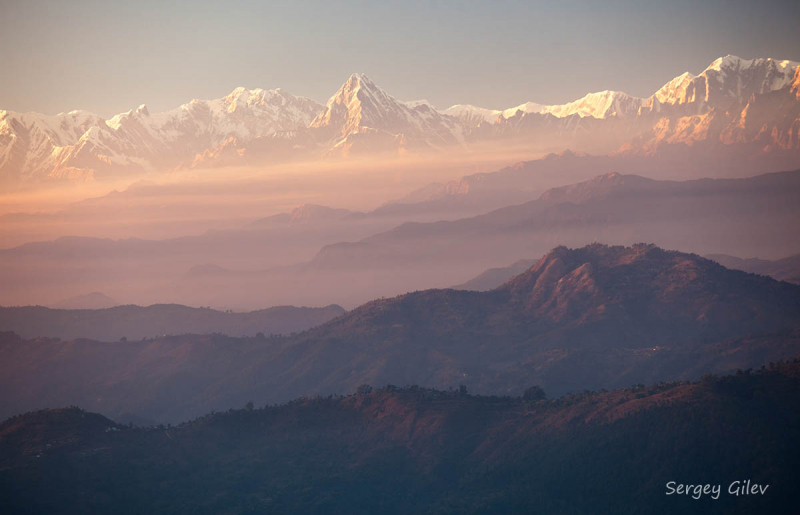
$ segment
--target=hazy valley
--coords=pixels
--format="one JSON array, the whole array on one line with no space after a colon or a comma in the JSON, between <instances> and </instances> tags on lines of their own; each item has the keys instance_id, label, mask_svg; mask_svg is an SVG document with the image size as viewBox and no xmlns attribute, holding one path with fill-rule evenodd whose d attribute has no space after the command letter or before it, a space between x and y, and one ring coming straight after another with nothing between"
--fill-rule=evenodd
<instances>
[{"instance_id":1,"label":"hazy valley","mask_svg":"<svg viewBox=\"0 0 800 515\"><path fill-rule=\"evenodd\" d=\"M662 181L610 173L578 184L548 190L536 200L453 221L406 223L393 228L399 217L431 218L431 213L411 203L399 211L353 212L310 206L248 224L242 228L168 240L106 240L86 238L66 238L0 250L5 288L0 300L4 304L52 304L96 290L120 302L140 304L175 303L224 309L251 310L276 305L324 306L337 303L349 309L373 298L433 287L448 287L466 281L488 269L521 259L534 259L558 245L581 246L597 241L627 246L641 241L696 253L779 258L800 252L795 235L800 213L796 200L800 191L800 173L786 172L741 179Z\"/></svg>"},{"instance_id":2,"label":"hazy valley","mask_svg":"<svg viewBox=\"0 0 800 515\"><path fill-rule=\"evenodd\" d=\"M578 249L557 248L520 275L493 291L428 290L370 302L313 329L290 337L235 338L222 335L181 335L109 344L85 339L64 341L42 338L25 341L9 332L4 335L2 368L5 414L37 408L75 404L116 417L176 422L214 410L242 405L250 399L279 403L298 396L352 392L361 384L416 384L446 389L466 385L472 390L496 394L520 394L525 385L539 384L555 395L586 389L611 388L669 380L695 379L704 373L753 368L798 354L800 341L800 286L728 269L698 256L665 251L653 246L615 247L596 245ZM36 325L53 324L51 312L41 309L28 315ZM100 311L91 318L79 312L67 319L100 320L118 307ZM78 321L63 331L79 331ZM229 316L243 321L248 315Z\"/></svg>"},{"instance_id":3,"label":"hazy valley","mask_svg":"<svg viewBox=\"0 0 800 515\"><path fill-rule=\"evenodd\" d=\"M467 59L448 59L448 71L472 63L469 81L424 63L439 47L421 42L449 21L419 11L418 21L381 16L381 32L396 24L434 23L401 45L415 50L413 72L400 59L388 69L366 59L340 60L370 50L389 55L374 22L350 25L380 6L353 8L347 20L325 6L277 26L258 25L259 37L303 26L304 39L254 46L253 34L225 34L225 26L257 20L263 6L232 6L206 29L191 29L220 48L196 53L205 78L195 91L220 91L200 101L180 90L153 95L182 74L180 58L144 88L138 71L86 82L82 105L108 107L149 95L158 101L106 117L84 108L56 114L0 110L0 421L0 499L15 513L744 513L788 513L797 477L800 315L800 64L793 60L716 56L719 44L689 58L677 50L646 63L589 48L575 61L537 70L534 56L569 51L542 45L512 65L499 63L492 41L508 38L511 15L485 40L464 29L486 48ZM755 481L769 490L716 499L663 496L666 481ZM242 62L271 88L287 77L275 48L287 59L314 46L315 56L292 66L292 89L234 88L240 77L228 71ZM166 17L132 24L133 13L107 27L102 45L88 32L82 35L97 54ZM80 91L63 66L65 88L12 98L15 105L62 105ZM347 37L321 44L309 28L322 11ZM580 21L558 22L542 13L518 38ZM159 29L159 56L188 52ZM617 26L585 5L593 31ZM176 26L204 15L173 5ZM556 84L550 101L536 101L543 82ZM370 63L381 81L360 73L340 74ZM652 31L648 14L624 27ZM127 88L94 86L119 77L133 85ZM509 103L509 90L530 95ZM106 15L94 10L71 23ZM303 9L288 2L269 10Z\"/></svg>"}]
</instances>

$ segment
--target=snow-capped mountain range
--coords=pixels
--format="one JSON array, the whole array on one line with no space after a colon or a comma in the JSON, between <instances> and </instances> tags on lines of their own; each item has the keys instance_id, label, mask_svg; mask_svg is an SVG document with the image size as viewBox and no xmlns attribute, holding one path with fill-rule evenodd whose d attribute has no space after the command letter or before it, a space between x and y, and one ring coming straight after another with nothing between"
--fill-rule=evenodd
<instances>
[{"instance_id":1,"label":"snow-capped mountain range","mask_svg":"<svg viewBox=\"0 0 800 515\"><path fill-rule=\"evenodd\" d=\"M20 114L8 111L0 111L0 175L17 174L23 178L33 178L45 176L87 179L99 174L123 173L130 170L150 171L173 168L207 149L221 145L230 138L250 139L305 127L323 107L313 100L294 96L280 89L270 90L238 88L221 99L208 101L194 100L175 109L161 113L150 113L145 104L107 120L87 112L77 111L50 116L33 113Z\"/></svg>"},{"instance_id":2,"label":"snow-capped mountain range","mask_svg":"<svg viewBox=\"0 0 800 515\"><path fill-rule=\"evenodd\" d=\"M458 117L467 123L477 125L476 121L496 122L498 117L509 118L519 113L551 114L558 118L564 118L575 115L600 119L612 117L628 118L651 112L660 113L662 109L674 107L684 110L682 114L699 114L707 107L724 107L734 101L747 99L754 94L761 94L782 89L790 85L799 63L791 61L779 61L767 58L747 60L729 55L715 60L698 76L686 72L673 79L648 98L634 97L620 91L606 91L591 93L580 99L563 105L545 105L529 102L504 110L494 110L468 105L455 105L442 112Z\"/></svg>"},{"instance_id":3,"label":"snow-capped mountain range","mask_svg":"<svg viewBox=\"0 0 800 515\"><path fill-rule=\"evenodd\" d=\"M629 117L638 114L639 108L646 103L644 99L633 97L622 92L612 91L606 91L587 94L582 98L566 104L558 105L544 105L532 102L528 102L521 105L503 110L492 110L469 105L454 105L442 112L460 118L466 125L478 125L482 122L494 123L501 117L506 119L521 113L550 114L558 118L563 118L573 115L577 115L581 117L605 118L612 116Z\"/></svg>"},{"instance_id":4,"label":"snow-capped mountain range","mask_svg":"<svg viewBox=\"0 0 800 515\"><path fill-rule=\"evenodd\" d=\"M488 141L547 142L550 146L606 153L613 151L647 154L674 144L694 145L700 141L723 145L754 144L760 151L797 150L800 146L800 74L797 63L766 58L747 60L731 55L717 59L697 76L687 72L671 80L647 99L616 91L597 92L560 106L528 102L502 111L460 104L439 111L425 100L401 101L386 92L364 75L353 74L323 106L311 99L294 96L280 89L271 90L238 88L223 98L207 101L195 100L167 112L151 114L145 104L107 120L83 110L51 116L0 110L0 178L8 182L66 178L83 180L136 172L169 170L182 167L256 164L265 160L341 156L367 152L403 153L458 148Z\"/></svg>"}]
</instances>

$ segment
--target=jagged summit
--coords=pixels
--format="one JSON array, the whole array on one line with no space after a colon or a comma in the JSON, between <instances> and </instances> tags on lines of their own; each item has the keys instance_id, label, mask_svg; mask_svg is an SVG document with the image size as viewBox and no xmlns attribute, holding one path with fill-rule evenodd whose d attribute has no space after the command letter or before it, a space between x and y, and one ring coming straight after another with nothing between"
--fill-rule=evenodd
<instances>
[{"instance_id":1,"label":"jagged summit","mask_svg":"<svg viewBox=\"0 0 800 515\"><path fill-rule=\"evenodd\" d=\"M362 125L374 128L379 128L376 123L382 114L400 103L379 88L365 75L354 73L348 79L328 101L324 110L308 126L312 128L332 128L345 137L349 134L359 132ZM366 109L363 103L367 103Z\"/></svg>"},{"instance_id":2,"label":"jagged summit","mask_svg":"<svg viewBox=\"0 0 800 515\"><path fill-rule=\"evenodd\" d=\"M798 63L791 61L780 61L769 58L760 58L748 60L732 55L717 58L697 76L687 72L669 81L645 102L641 112L663 112L676 111L681 114L700 114L712 108L727 109L732 103L745 101L755 94L763 94L779 90L790 84L798 67Z\"/></svg>"},{"instance_id":3,"label":"jagged summit","mask_svg":"<svg viewBox=\"0 0 800 515\"><path fill-rule=\"evenodd\" d=\"M408 103L398 100L378 86L364 74L354 73L327 102L324 110L309 124L309 128L318 130L326 137L333 138L335 147L348 152L363 145L373 148L376 143L382 148L396 151L408 146L425 147L435 147L455 144L462 141L462 128L456 119L438 112L427 102Z\"/></svg>"},{"instance_id":4,"label":"jagged summit","mask_svg":"<svg viewBox=\"0 0 800 515\"><path fill-rule=\"evenodd\" d=\"M195 100L163 113L152 113L145 104L106 120L86 111L72 111L54 116L0 110L0 177L12 181L63 179L83 180L129 173L164 171L182 167L257 164L256 160L305 159L357 153L426 151L499 142L542 141L555 148L570 148L591 153L631 153L653 156L663 143L693 145L699 141L752 146L760 152L800 148L796 125L799 116L800 79L798 62L765 58L746 59L731 54L714 60L698 75L686 72L672 79L646 99L611 90L595 92L569 103L554 105L526 102L501 111L461 103L439 111L427 100L400 101L362 73L351 74L324 106L312 100L295 96L283 90L238 87L216 100Z\"/></svg>"},{"instance_id":5,"label":"jagged summit","mask_svg":"<svg viewBox=\"0 0 800 515\"><path fill-rule=\"evenodd\" d=\"M715 59L703 72L713 70L717 71L730 70L745 70L753 67L768 66L772 66L784 70L790 68L796 68L800 63L788 60L779 60L771 58L764 58L744 59L734 55L728 54L728 55Z\"/></svg>"}]
</instances>

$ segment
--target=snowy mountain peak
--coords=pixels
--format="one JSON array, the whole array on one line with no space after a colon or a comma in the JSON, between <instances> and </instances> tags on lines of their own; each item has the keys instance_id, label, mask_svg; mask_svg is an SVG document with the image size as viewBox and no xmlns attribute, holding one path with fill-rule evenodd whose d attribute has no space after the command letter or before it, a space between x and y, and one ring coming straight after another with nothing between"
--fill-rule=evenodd
<instances>
[{"instance_id":1,"label":"snowy mountain peak","mask_svg":"<svg viewBox=\"0 0 800 515\"><path fill-rule=\"evenodd\" d=\"M236 88L226 97L231 97L235 98L239 96L245 92L248 91L247 88L241 86Z\"/></svg>"},{"instance_id":2,"label":"snowy mountain peak","mask_svg":"<svg viewBox=\"0 0 800 515\"><path fill-rule=\"evenodd\" d=\"M599 92L591 93L578 100L559 106L546 106L543 111L560 118L564 118L576 114L582 118L589 117L601 119L613 116L622 117L627 117L636 115L645 100L617 91L606 90Z\"/></svg>"},{"instance_id":3,"label":"snowy mountain peak","mask_svg":"<svg viewBox=\"0 0 800 515\"><path fill-rule=\"evenodd\" d=\"M797 68L798 62L786 60L778 60L770 58L757 58L748 60L734 55L729 54L713 61L704 71L726 71L731 70L735 71L746 70L755 67L759 67L763 66L777 69L783 72L788 70Z\"/></svg>"},{"instance_id":4,"label":"snowy mountain peak","mask_svg":"<svg viewBox=\"0 0 800 515\"><path fill-rule=\"evenodd\" d=\"M250 90L251 89L240 87L235 89L221 100L227 111L233 113L239 109L250 110L254 109L263 111L298 103L310 103L314 105L319 105L309 99L305 99L288 94L280 88L266 90L258 88Z\"/></svg>"},{"instance_id":5,"label":"snowy mountain peak","mask_svg":"<svg viewBox=\"0 0 800 515\"><path fill-rule=\"evenodd\" d=\"M530 140L553 140L553 144L582 150L620 145L644 130L652 129L656 144L635 143L649 152L658 142L717 139L725 144L758 139L761 148L798 148L794 102L800 99L800 67L797 62L764 58L747 60L730 54L714 60L698 76L686 72L669 81L646 100L618 91L607 90L591 93L569 103L554 105L527 102L503 111L459 104L438 112L427 100L402 101L387 93L364 74L352 73L323 106L312 100L292 95L281 89L237 88L219 99L195 100L168 111L151 113L145 103L108 120L81 110L52 116L0 110L0 179L62 178L81 179L133 172L170 170L191 163L239 162L245 156L249 162L274 156L347 155L358 153L426 151L453 146L524 137ZM723 135L720 131L725 122L731 126Z\"/></svg>"},{"instance_id":6,"label":"snowy mountain peak","mask_svg":"<svg viewBox=\"0 0 800 515\"><path fill-rule=\"evenodd\" d=\"M468 126L475 127L484 122L494 123L500 116L507 119L519 114L549 114L558 118L566 118L576 114L582 118L587 117L602 119L610 117L625 118L638 116L641 112L660 112L668 106L682 105L693 106L689 111L693 114L703 112L713 105L723 107L732 100L743 100L753 95L781 89L792 83L799 63L791 61L782 61L766 58L748 60L732 55L717 58L698 76L686 72L670 80L649 98L645 99L634 97L623 92L609 90L591 93L575 101L559 105L547 105L531 102L503 110L495 110L459 104L446 109L441 112L456 117Z\"/></svg>"},{"instance_id":7,"label":"snowy mountain peak","mask_svg":"<svg viewBox=\"0 0 800 515\"><path fill-rule=\"evenodd\" d=\"M348 79L328 101L325 110L318 115L311 123L309 127L319 128L332 127L340 130L342 137L358 132L362 126L378 129L382 129L380 121L387 111L397 110L398 106L403 108L407 107L389 95L371 81L366 75L354 73Z\"/></svg>"},{"instance_id":8,"label":"snowy mountain peak","mask_svg":"<svg viewBox=\"0 0 800 515\"><path fill-rule=\"evenodd\" d=\"M364 74L353 73L348 79L329 100L329 104L333 100L346 97L351 98L363 89L369 91L383 91L379 87Z\"/></svg>"},{"instance_id":9,"label":"snowy mountain peak","mask_svg":"<svg viewBox=\"0 0 800 515\"><path fill-rule=\"evenodd\" d=\"M78 111L52 116L30 113L26 114L8 113L0 116L0 175L13 174L20 178L45 177L84 179L95 177L97 173L123 173L130 170L145 171L169 169L191 160L198 154L221 145L232 138L244 144L254 139L283 131L290 131L305 127L323 107L313 100L291 95L279 89L271 90L237 88L227 96L214 100L196 100L166 112L151 113L145 104L105 120L94 114Z\"/></svg>"},{"instance_id":10,"label":"snowy mountain peak","mask_svg":"<svg viewBox=\"0 0 800 515\"><path fill-rule=\"evenodd\" d=\"M366 94L362 89L362 82L374 86L370 81L361 75L354 73L348 79L327 102L325 108L308 126L312 128L335 130L339 130L342 137L354 132L358 132L362 118L362 107L359 95L363 98Z\"/></svg>"},{"instance_id":11,"label":"snowy mountain peak","mask_svg":"<svg viewBox=\"0 0 800 515\"><path fill-rule=\"evenodd\" d=\"M418 108L416 107L424 106L431 109L436 110L434 106L426 99L421 99L417 100L407 101L402 102L407 106L413 109Z\"/></svg>"},{"instance_id":12,"label":"snowy mountain peak","mask_svg":"<svg viewBox=\"0 0 800 515\"><path fill-rule=\"evenodd\" d=\"M699 114L715 107L726 109L733 102L745 101L753 95L779 90L790 84L798 67L798 63L790 61L780 61L769 58L762 58L747 60L731 54L716 59L697 76L687 72L673 79L657 91L646 103L645 111L660 112L669 107L680 106L686 114Z\"/></svg>"},{"instance_id":13,"label":"snowy mountain peak","mask_svg":"<svg viewBox=\"0 0 800 515\"><path fill-rule=\"evenodd\" d=\"M504 110L501 113L503 117L508 118L517 114L517 112L528 113L543 113L548 106L547 106L533 102L527 102L518 106Z\"/></svg>"},{"instance_id":14,"label":"snowy mountain peak","mask_svg":"<svg viewBox=\"0 0 800 515\"><path fill-rule=\"evenodd\" d=\"M457 104L441 111L444 114L458 118L464 124L469 127L476 127L482 123L494 123L503 113L503 111L484 108L466 104Z\"/></svg>"},{"instance_id":15,"label":"snowy mountain peak","mask_svg":"<svg viewBox=\"0 0 800 515\"><path fill-rule=\"evenodd\" d=\"M688 85L696 76L688 72L684 72L684 73L674 78L659 89L654 95L657 100L662 103L672 104L679 103L682 101L688 86Z\"/></svg>"},{"instance_id":16,"label":"snowy mountain peak","mask_svg":"<svg viewBox=\"0 0 800 515\"><path fill-rule=\"evenodd\" d=\"M309 128L318 130L328 138L333 139L335 151L347 154L355 148L381 149L385 151L400 152L408 145L427 148L443 146L463 142L463 128L456 119L438 112L428 102L417 102L411 103L400 101L382 89L364 74L353 74L328 101L324 110L309 124Z\"/></svg>"},{"instance_id":17,"label":"snowy mountain peak","mask_svg":"<svg viewBox=\"0 0 800 515\"><path fill-rule=\"evenodd\" d=\"M734 55L729 54L727 55L716 59L703 71L715 70L720 72L723 68L727 69L734 68L746 68L753 64L753 60L746 60Z\"/></svg>"},{"instance_id":18,"label":"snowy mountain peak","mask_svg":"<svg viewBox=\"0 0 800 515\"><path fill-rule=\"evenodd\" d=\"M508 119L518 115L533 114L549 114L557 118L566 118L573 115L577 115L582 118L587 117L602 119L613 116L620 117L628 117L636 115L644 100L621 92L607 90L588 94L582 98L566 104L554 105L546 105L533 102L529 102L501 111L482 108L470 105L455 105L442 112L457 117L464 123L470 126L476 126L483 122L493 123L500 117Z\"/></svg>"}]
</instances>

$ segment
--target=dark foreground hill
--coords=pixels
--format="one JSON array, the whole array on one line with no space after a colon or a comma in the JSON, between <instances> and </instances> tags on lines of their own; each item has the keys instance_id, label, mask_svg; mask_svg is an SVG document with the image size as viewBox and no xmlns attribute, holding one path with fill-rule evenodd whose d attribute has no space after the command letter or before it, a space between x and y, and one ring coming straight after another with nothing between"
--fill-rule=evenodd
<instances>
[{"instance_id":1,"label":"dark foreground hill","mask_svg":"<svg viewBox=\"0 0 800 515\"><path fill-rule=\"evenodd\" d=\"M247 402L282 402L302 395L351 393L361 384L418 385L443 389L464 385L481 394L519 394L525 384L539 384L553 394L671 380L694 379L707 372L721 373L749 368L800 354L800 287L768 278L731 270L699 256L659 249L653 246L613 247L594 245L579 249L556 248L524 273L493 291L428 290L371 302L313 329L291 337L235 338L218 335L186 335L111 344L88 340L57 341L49 339L23 340L10 333L0 338L0 417L53 406L79 405L121 421L144 419L173 423Z\"/></svg>"},{"instance_id":2,"label":"dark foreground hill","mask_svg":"<svg viewBox=\"0 0 800 515\"><path fill-rule=\"evenodd\" d=\"M119 306L103 309L52 309L40 306L0 307L0 330L12 331L26 338L47 337L57 337L66 339L85 338L106 341L116 341L121 338L138 339L167 334L186 334L220 333L236 336L254 336L260 332L266 334L286 334L302 331L326 322L344 313L344 309L337 305L320 308L281 306L248 312L228 312L205 308L196 308L174 304L159 304L144 307L132 305Z\"/></svg>"},{"instance_id":3,"label":"dark foreground hill","mask_svg":"<svg viewBox=\"0 0 800 515\"><path fill-rule=\"evenodd\" d=\"M391 387L343 398L303 398L278 407L234 410L210 415L176 427L130 428L76 408L40 411L12 418L0 425L0 494L7 513L150 513L459 514L557 513L562 514L795 513L798 472L800 421L800 365L797 361L723 377L704 377L698 384L674 383L604 392L586 392L551 401L472 396L463 392ZM670 484L710 485L706 491L667 495ZM745 482L759 493L734 496Z\"/></svg>"}]
</instances>

